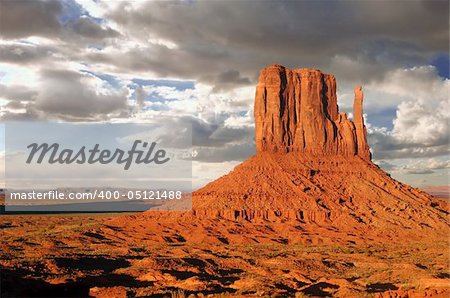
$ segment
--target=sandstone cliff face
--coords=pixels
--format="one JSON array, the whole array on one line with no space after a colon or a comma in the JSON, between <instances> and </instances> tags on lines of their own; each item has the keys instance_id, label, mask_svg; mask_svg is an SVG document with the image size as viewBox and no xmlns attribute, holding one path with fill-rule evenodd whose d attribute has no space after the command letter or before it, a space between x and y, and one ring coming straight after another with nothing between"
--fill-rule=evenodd
<instances>
[{"instance_id":1,"label":"sandstone cliff face","mask_svg":"<svg viewBox=\"0 0 450 298\"><path fill-rule=\"evenodd\" d=\"M299 69L291 70L279 65L271 65L261 71L256 91L254 112L255 118L255 137L257 152L289 152L293 151L309 153L317 155L357 155L369 161L371 157L366 138L366 132L364 124L362 107L363 95L361 87L355 88L355 100L354 107L355 121L350 121L344 113L339 113L337 102L335 77L314 69Z\"/></svg>"}]
</instances>

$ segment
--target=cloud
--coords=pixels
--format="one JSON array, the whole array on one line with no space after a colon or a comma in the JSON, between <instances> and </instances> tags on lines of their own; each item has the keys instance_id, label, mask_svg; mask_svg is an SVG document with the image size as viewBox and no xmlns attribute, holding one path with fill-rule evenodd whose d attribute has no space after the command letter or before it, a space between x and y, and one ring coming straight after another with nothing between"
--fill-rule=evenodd
<instances>
[{"instance_id":1,"label":"cloud","mask_svg":"<svg viewBox=\"0 0 450 298\"><path fill-rule=\"evenodd\" d=\"M142 86L140 86L136 89L135 93L136 91L135 97L136 95L135 101L136 99L136 104L140 110L141 109L144 105L145 96L146 96L144 89L143 90Z\"/></svg>"},{"instance_id":2,"label":"cloud","mask_svg":"<svg viewBox=\"0 0 450 298\"><path fill-rule=\"evenodd\" d=\"M385 170L390 172L391 171L396 169L396 165L393 164L383 160L381 160L376 162L378 166Z\"/></svg>"},{"instance_id":3,"label":"cloud","mask_svg":"<svg viewBox=\"0 0 450 298\"><path fill-rule=\"evenodd\" d=\"M422 101L414 101L402 102L398 107L396 119L394 121L394 126L392 134L395 139L401 142L409 144L419 144L423 146L436 146L448 144L450 131L448 125L450 119L449 114L449 102L445 100L439 103L438 107L433 109L432 107L428 106Z\"/></svg>"},{"instance_id":4,"label":"cloud","mask_svg":"<svg viewBox=\"0 0 450 298\"><path fill-rule=\"evenodd\" d=\"M187 127L191 128L192 138L192 146L194 153L193 160L201 162L214 163L232 161L242 161L255 153L255 147L253 139L254 133L253 127L245 126L230 126L226 124L230 121L234 121L238 117L234 114L224 114L223 117L215 118L210 121L206 121L193 116L167 116L159 115L156 122L167 127ZM170 129L167 129L168 133L161 137L159 141L162 144L169 144L173 145L179 137L170 133ZM185 141L179 144L181 147L186 145Z\"/></svg>"},{"instance_id":5,"label":"cloud","mask_svg":"<svg viewBox=\"0 0 450 298\"><path fill-rule=\"evenodd\" d=\"M0 1L0 29L0 36L7 39L16 38L20 38L34 35L41 36L57 36L60 32L61 27L57 17L62 13L63 8L61 2L57 1L34 1L27 0L23 1Z\"/></svg>"},{"instance_id":6,"label":"cloud","mask_svg":"<svg viewBox=\"0 0 450 298\"><path fill-rule=\"evenodd\" d=\"M392 122L392 129L383 128L370 125L370 116L368 128L369 141L376 159L395 158L412 158L441 156L449 153L450 131L448 125L450 118L448 93L450 85L450 80L439 77L434 67L417 67L406 69L398 69L387 72L383 78L369 87L369 96L366 92L366 110L371 110L371 106L392 106L396 107L395 117ZM377 92L371 92L376 88Z\"/></svg>"},{"instance_id":7,"label":"cloud","mask_svg":"<svg viewBox=\"0 0 450 298\"><path fill-rule=\"evenodd\" d=\"M222 147L214 149L202 147L198 148L194 148L194 155L193 160L196 161L214 163L230 161L242 161L255 154L255 145L248 142L243 143L235 144L228 144Z\"/></svg>"},{"instance_id":8,"label":"cloud","mask_svg":"<svg viewBox=\"0 0 450 298\"><path fill-rule=\"evenodd\" d=\"M52 49L48 47L44 46L38 46L30 44L22 44L18 43L16 44L0 44L0 61L11 63L15 63L26 64L46 60L51 57L52 53Z\"/></svg>"},{"instance_id":9,"label":"cloud","mask_svg":"<svg viewBox=\"0 0 450 298\"><path fill-rule=\"evenodd\" d=\"M378 164L383 168L388 171L403 174L410 174L414 175L429 174L435 173L438 170L446 170L450 168L450 160L444 160L440 158L430 158L428 159L409 160L405 165L405 163L397 165L384 161L379 161Z\"/></svg>"},{"instance_id":10,"label":"cloud","mask_svg":"<svg viewBox=\"0 0 450 298\"><path fill-rule=\"evenodd\" d=\"M49 115L58 116L68 119L77 119L81 118L92 119L101 119L114 112L119 112L126 108L126 94L124 90L120 91L110 90L113 88L104 88L105 82L94 76L73 71L67 70L44 69L41 72L42 85L36 99L35 108Z\"/></svg>"},{"instance_id":11,"label":"cloud","mask_svg":"<svg viewBox=\"0 0 450 298\"><path fill-rule=\"evenodd\" d=\"M215 119L218 121L209 122L193 117L185 117L177 119L177 125L191 126L192 128L193 146L198 148L202 147L206 148L210 151L214 151L214 148L219 148L231 143L233 144L246 143L251 143L253 135L253 128L247 127L234 128L226 126L225 123L231 116L228 116L223 119ZM217 157L225 161L227 157Z\"/></svg>"},{"instance_id":12,"label":"cloud","mask_svg":"<svg viewBox=\"0 0 450 298\"><path fill-rule=\"evenodd\" d=\"M381 80L373 81L369 88L375 88L379 91L396 96L397 98L396 104L406 99L409 100L420 100L429 102L435 105L440 102L448 98L448 89L450 85L450 80L439 77L437 70L434 66L428 65L430 66L422 66L406 68L398 68L386 72Z\"/></svg>"},{"instance_id":13,"label":"cloud","mask_svg":"<svg viewBox=\"0 0 450 298\"><path fill-rule=\"evenodd\" d=\"M387 131L379 128L372 128L368 130L368 139L374 159L393 159L406 158L411 159L428 157L447 156L450 152L448 143L440 144L441 140L440 138L438 144L428 144L411 143L407 141L401 140L392 135L391 131Z\"/></svg>"},{"instance_id":14,"label":"cloud","mask_svg":"<svg viewBox=\"0 0 450 298\"><path fill-rule=\"evenodd\" d=\"M191 125L198 163L228 164L225 160L241 160L254 153L253 136L253 98L259 69L273 63L280 63L292 68L314 67L337 76L340 110L352 111L354 85L363 84L365 93L365 108L370 143L376 159L384 161L383 167L394 169L399 167L397 159L418 159L447 156L449 152L448 140L448 80L443 80L434 67L428 66L438 56L448 54L448 1L397 1L388 5L382 1L284 1L280 2L236 1L40 1L0 1L0 89L1 119L42 119L55 118L72 121L85 120L152 122L171 120L177 125Z\"/></svg>"},{"instance_id":15,"label":"cloud","mask_svg":"<svg viewBox=\"0 0 450 298\"><path fill-rule=\"evenodd\" d=\"M1 121L5 122L8 121L24 121L43 120L47 120L44 113L40 113L30 105L25 105L24 108L24 112L22 109L17 111L13 109L5 109L7 110L2 109L0 112L0 116Z\"/></svg>"},{"instance_id":16,"label":"cloud","mask_svg":"<svg viewBox=\"0 0 450 298\"><path fill-rule=\"evenodd\" d=\"M3 98L12 101L24 101L28 102L30 101L34 101L37 96L38 92L38 91L32 89L26 86L20 85L6 85L0 84L0 98Z\"/></svg>"},{"instance_id":17,"label":"cloud","mask_svg":"<svg viewBox=\"0 0 450 298\"><path fill-rule=\"evenodd\" d=\"M16 101L11 101L9 102L5 105L6 110L7 109L14 110L18 110L25 109L26 107L25 105L20 102Z\"/></svg>"},{"instance_id":18,"label":"cloud","mask_svg":"<svg viewBox=\"0 0 450 298\"><path fill-rule=\"evenodd\" d=\"M151 69L159 75L210 80L228 69L236 70L242 78L255 78L255 70L274 62L293 67L318 67L327 70L333 61L344 59L357 60L369 67L356 73L342 68L337 72L341 80L361 79L365 82L389 68L412 62L424 64L434 51L448 52L448 14L448 3L437 1L429 4L422 1L398 2L390 6L374 1L299 1L289 1L280 3L245 1L229 3L225 1L171 2L160 2L156 1L133 5L123 2L107 12L105 17L116 23L120 31L134 40L143 42L150 38L164 40L175 45L171 50L168 46L147 44L137 50L120 51L124 60L112 58L120 53L106 52L89 57L94 61L106 61L131 70ZM422 26L418 19L428 24ZM164 61L164 67L159 61Z\"/></svg>"},{"instance_id":19,"label":"cloud","mask_svg":"<svg viewBox=\"0 0 450 298\"><path fill-rule=\"evenodd\" d=\"M214 81L215 86L213 90L215 92L217 92L225 90L234 88L238 86L246 85L250 85L251 84L251 80L247 77L242 77L239 72L240 71L233 70L229 70L219 74Z\"/></svg>"},{"instance_id":20,"label":"cloud","mask_svg":"<svg viewBox=\"0 0 450 298\"><path fill-rule=\"evenodd\" d=\"M118 32L108 27L104 28L100 26L87 17L80 17L72 26L73 31L82 36L88 38L95 39L99 39L116 37L120 34Z\"/></svg>"},{"instance_id":21,"label":"cloud","mask_svg":"<svg viewBox=\"0 0 450 298\"><path fill-rule=\"evenodd\" d=\"M214 163L232 161L242 161L254 154L255 154L254 133L254 127L243 125L230 125L230 123L235 123L238 116L234 114L229 114L220 119L216 118L214 122L207 122L192 118L192 123L194 154L193 160L210 163Z\"/></svg>"},{"instance_id":22,"label":"cloud","mask_svg":"<svg viewBox=\"0 0 450 298\"><path fill-rule=\"evenodd\" d=\"M105 39L118 37L120 34L99 19L95 19L79 5L72 1L43 0L39 1L29 0L21 1L1 1L0 6L0 36L8 40L31 38L37 37L46 38L56 41L70 49L74 44L79 45L88 46L93 43L105 46ZM45 47L37 46L25 48L26 47L13 46L14 51L10 51L11 47L2 48L7 52L2 57L10 60L19 58L23 58L25 62L28 60L44 57L48 54ZM71 53L75 56L80 53Z\"/></svg>"}]
</instances>

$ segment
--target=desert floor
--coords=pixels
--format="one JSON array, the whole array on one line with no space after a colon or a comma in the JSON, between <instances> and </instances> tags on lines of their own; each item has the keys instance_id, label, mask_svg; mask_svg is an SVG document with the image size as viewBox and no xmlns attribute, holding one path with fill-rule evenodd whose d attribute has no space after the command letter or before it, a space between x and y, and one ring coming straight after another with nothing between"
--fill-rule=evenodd
<instances>
[{"instance_id":1,"label":"desert floor","mask_svg":"<svg viewBox=\"0 0 450 298\"><path fill-rule=\"evenodd\" d=\"M0 255L1 297L37 296L42 297L149 297L180 297L227 296L298 297L321 296L346 297L450 297L449 248L448 238L441 241L427 241L424 234L424 242L411 244L398 243L353 245L253 244L239 245L202 243L198 244L174 243L162 237L159 243L145 241L149 236L145 232L129 230L122 231L106 224L110 219L124 214L74 214L68 215L0 215L1 250ZM155 231L148 231L154 239Z\"/></svg>"}]
</instances>

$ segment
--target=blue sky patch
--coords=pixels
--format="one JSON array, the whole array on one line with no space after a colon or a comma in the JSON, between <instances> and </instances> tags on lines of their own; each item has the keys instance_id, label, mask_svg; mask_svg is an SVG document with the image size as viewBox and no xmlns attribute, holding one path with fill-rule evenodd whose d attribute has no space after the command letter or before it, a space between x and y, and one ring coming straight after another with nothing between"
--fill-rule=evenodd
<instances>
[{"instance_id":1,"label":"blue sky patch","mask_svg":"<svg viewBox=\"0 0 450 298\"><path fill-rule=\"evenodd\" d=\"M62 2L62 15L58 16L58 20L64 27L69 26L78 20L83 17L88 17L90 21L98 25L104 24L104 19L91 16L88 11L84 9L81 5L72 0L66 0Z\"/></svg>"},{"instance_id":2,"label":"blue sky patch","mask_svg":"<svg viewBox=\"0 0 450 298\"><path fill-rule=\"evenodd\" d=\"M103 80L104 81L108 82L109 85L115 89L118 90L122 87L119 80L115 77L111 75L105 74L101 74L88 71L84 70L80 71L83 73L87 73L97 77Z\"/></svg>"},{"instance_id":3,"label":"blue sky patch","mask_svg":"<svg viewBox=\"0 0 450 298\"><path fill-rule=\"evenodd\" d=\"M188 80L186 81L178 80L156 79L133 79L132 82L138 85L143 86L162 86L173 87L178 90L183 91L189 89L194 89L195 83L196 82Z\"/></svg>"},{"instance_id":4,"label":"blue sky patch","mask_svg":"<svg viewBox=\"0 0 450 298\"><path fill-rule=\"evenodd\" d=\"M154 104L156 105L147 106L142 109L145 111L149 110L158 111L169 111L170 109L167 105L161 104Z\"/></svg>"},{"instance_id":5,"label":"blue sky patch","mask_svg":"<svg viewBox=\"0 0 450 298\"><path fill-rule=\"evenodd\" d=\"M78 19L83 15L87 14L87 13L79 4L72 0L67 0L62 2L62 14L58 17L58 21L63 25L66 25Z\"/></svg>"},{"instance_id":6,"label":"blue sky patch","mask_svg":"<svg viewBox=\"0 0 450 298\"><path fill-rule=\"evenodd\" d=\"M447 54L442 54L437 56L432 60L431 65L435 66L438 72L439 76L446 79L450 79L449 72L450 62L449 55Z\"/></svg>"},{"instance_id":7,"label":"blue sky patch","mask_svg":"<svg viewBox=\"0 0 450 298\"><path fill-rule=\"evenodd\" d=\"M373 126L380 127L385 127L389 130L392 130L393 126L393 120L395 119L396 115L397 108L395 107L391 107L393 108L387 108L380 110L376 112L367 111L369 121Z\"/></svg>"}]
</instances>

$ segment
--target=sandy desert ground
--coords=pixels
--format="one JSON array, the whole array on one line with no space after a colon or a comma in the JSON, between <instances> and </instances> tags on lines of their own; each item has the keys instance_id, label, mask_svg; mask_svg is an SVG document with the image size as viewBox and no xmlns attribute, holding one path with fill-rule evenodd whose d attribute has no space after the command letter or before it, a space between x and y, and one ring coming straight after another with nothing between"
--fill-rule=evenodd
<instances>
[{"instance_id":1,"label":"sandy desert ground","mask_svg":"<svg viewBox=\"0 0 450 298\"><path fill-rule=\"evenodd\" d=\"M211 237L203 243L191 244L185 242L182 238L176 239L171 231L159 231L145 228L146 214L123 215L117 214L81 214L77 215L4 215L0 217L1 244L1 297L172 297L236 296L241 297L306 297L313 296L356 297L448 297L450 293L449 250L448 239L436 240L427 240L426 234L421 242L406 244L394 241L388 244L291 244L287 243L257 244L225 244L220 238L214 244ZM114 223L130 216L137 225L126 227L117 227ZM265 229L264 224L251 224L254 229Z\"/></svg>"}]
</instances>

